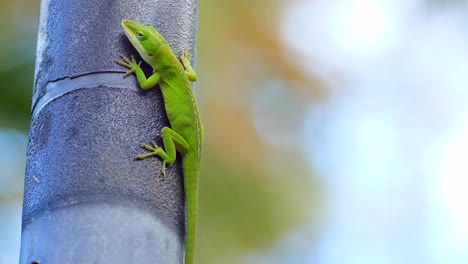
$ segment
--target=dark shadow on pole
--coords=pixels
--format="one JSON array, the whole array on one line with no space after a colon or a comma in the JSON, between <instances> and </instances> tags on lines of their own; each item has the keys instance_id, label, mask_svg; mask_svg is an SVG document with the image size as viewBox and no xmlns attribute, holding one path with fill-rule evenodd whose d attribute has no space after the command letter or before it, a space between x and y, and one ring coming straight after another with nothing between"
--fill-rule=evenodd
<instances>
[{"instance_id":1,"label":"dark shadow on pole","mask_svg":"<svg viewBox=\"0 0 468 264\"><path fill-rule=\"evenodd\" d=\"M178 57L185 48L195 54L198 0L172 0L150 1L132 0L118 1L68 0L43 0L41 10L33 100L32 119L29 139L24 198L20 264L81 263L183 263L184 235L184 198L182 173L180 161L169 167L165 178L160 174L161 162L158 158L135 160L134 156L146 152L139 144L155 141L161 144L160 129L168 124L160 91L156 88L145 92L139 89L134 76L123 79L124 68L114 63L120 53L141 59L123 34L120 24L121 18L128 18L156 27L164 36Z\"/></svg>"}]
</instances>

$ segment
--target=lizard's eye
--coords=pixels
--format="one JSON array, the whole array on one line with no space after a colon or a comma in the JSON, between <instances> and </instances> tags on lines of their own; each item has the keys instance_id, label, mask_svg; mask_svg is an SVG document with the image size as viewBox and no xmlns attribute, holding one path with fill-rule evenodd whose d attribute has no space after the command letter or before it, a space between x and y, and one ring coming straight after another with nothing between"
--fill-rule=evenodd
<instances>
[{"instance_id":1,"label":"lizard's eye","mask_svg":"<svg viewBox=\"0 0 468 264\"><path fill-rule=\"evenodd\" d=\"M137 38L141 40L145 39L145 34L144 36L143 32L137 32Z\"/></svg>"}]
</instances>

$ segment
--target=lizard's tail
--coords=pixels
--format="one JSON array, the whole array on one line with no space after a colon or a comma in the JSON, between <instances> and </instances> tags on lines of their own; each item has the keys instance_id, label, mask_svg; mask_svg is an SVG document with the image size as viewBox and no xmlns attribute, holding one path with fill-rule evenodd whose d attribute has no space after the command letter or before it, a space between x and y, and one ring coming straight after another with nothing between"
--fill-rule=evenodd
<instances>
[{"instance_id":1,"label":"lizard's tail","mask_svg":"<svg viewBox=\"0 0 468 264\"><path fill-rule=\"evenodd\" d=\"M183 170L184 176L184 184L186 204L186 223L185 264L193 264L194 253L196 236L196 230L198 214L198 195L199 177L199 173L198 166L192 166L194 164L198 164L198 159L195 163L188 162L184 162L184 164L192 164L192 165L189 169L188 166L184 166Z\"/></svg>"}]
</instances>

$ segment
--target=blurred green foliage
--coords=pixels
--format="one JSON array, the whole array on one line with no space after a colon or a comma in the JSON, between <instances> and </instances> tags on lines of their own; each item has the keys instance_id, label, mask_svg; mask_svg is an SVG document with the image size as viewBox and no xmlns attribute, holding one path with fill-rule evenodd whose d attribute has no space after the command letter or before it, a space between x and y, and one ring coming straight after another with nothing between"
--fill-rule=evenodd
<instances>
[{"instance_id":1,"label":"blurred green foliage","mask_svg":"<svg viewBox=\"0 0 468 264\"><path fill-rule=\"evenodd\" d=\"M34 63L32 62L27 63L5 70L0 71L0 81L1 85L0 92L0 127L6 128L5 127L18 129L24 132L26 132L29 126L30 117L32 85L33 81Z\"/></svg>"},{"instance_id":2,"label":"blurred green foliage","mask_svg":"<svg viewBox=\"0 0 468 264\"><path fill-rule=\"evenodd\" d=\"M1 2L0 17L0 22L3 26L0 38L0 128L14 128L26 132L29 126L34 69L35 52L37 33L37 29L40 1L8 1L4 0Z\"/></svg>"}]
</instances>

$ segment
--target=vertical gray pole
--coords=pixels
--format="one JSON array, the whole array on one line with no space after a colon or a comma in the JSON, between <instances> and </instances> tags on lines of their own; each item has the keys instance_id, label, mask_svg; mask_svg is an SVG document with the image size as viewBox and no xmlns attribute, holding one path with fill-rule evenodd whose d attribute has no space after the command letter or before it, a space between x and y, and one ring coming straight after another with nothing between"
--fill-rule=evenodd
<instances>
[{"instance_id":1,"label":"vertical gray pole","mask_svg":"<svg viewBox=\"0 0 468 264\"><path fill-rule=\"evenodd\" d=\"M123 79L124 68L114 63L120 53L127 55L138 54L124 36L120 24L121 18L129 18L156 27L165 37L177 55L187 48L194 55L197 23L197 0L167 0L153 1L131 0L42 0L33 100L32 117L28 147L22 227L22 238L20 264L47 263L182 263L184 246L184 200L182 170L179 162L169 167L165 179L160 175L161 161L156 158L135 161L134 156L145 152L139 144L155 141L161 143L160 129L168 124L161 95L157 88L146 92L139 90L134 75Z\"/></svg>"}]
</instances>

